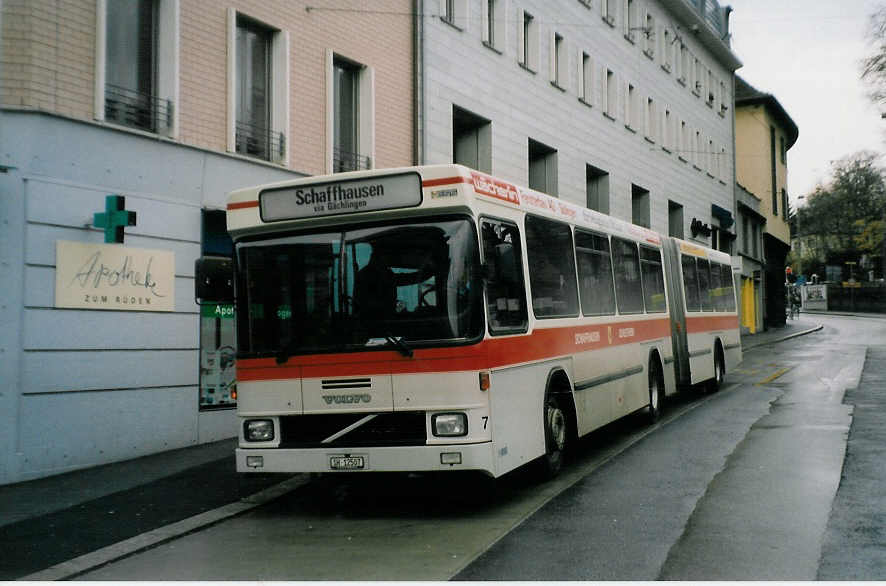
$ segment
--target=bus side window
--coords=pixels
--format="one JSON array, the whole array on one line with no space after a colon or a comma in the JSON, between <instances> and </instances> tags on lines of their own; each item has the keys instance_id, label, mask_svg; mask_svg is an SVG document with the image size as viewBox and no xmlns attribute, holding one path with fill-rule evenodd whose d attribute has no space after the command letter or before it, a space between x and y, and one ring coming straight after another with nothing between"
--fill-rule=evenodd
<instances>
[{"instance_id":1,"label":"bus side window","mask_svg":"<svg viewBox=\"0 0 886 586\"><path fill-rule=\"evenodd\" d=\"M644 309L643 294L641 286L640 266L637 245L633 241L612 237L612 247L618 308L620 314L634 314L643 313Z\"/></svg>"},{"instance_id":2,"label":"bus side window","mask_svg":"<svg viewBox=\"0 0 886 586\"><path fill-rule=\"evenodd\" d=\"M710 264L708 260L704 259L697 259L699 289L702 311L708 312L713 311L712 300L710 285Z\"/></svg>"},{"instance_id":3,"label":"bus side window","mask_svg":"<svg viewBox=\"0 0 886 586\"><path fill-rule=\"evenodd\" d=\"M681 260L686 308L687 311L700 311L701 307L698 285L696 258L686 255L682 255Z\"/></svg>"},{"instance_id":4,"label":"bus side window","mask_svg":"<svg viewBox=\"0 0 886 586\"><path fill-rule=\"evenodd\" d=\"M661 255L659 250L644 246L640 246L642 281L645 305L647 313L662 313L666 311L667 307Z\"/></svg>"},{"instance_id":5,"label":"bus side window","mask_svg":"<svg viewBox=\"0 0 886 586\"><path fill-rule=\"evenodd\" d=\"M528 322L527 308L525 302L525 290L522 272L522 258L519 231L516 225L498 220L482 220L481 233L484 262L486 266L486 297L489 319L489 331L493 334L526 330Z\"/></svg>"},{"instance_id":6,"label":"bus side window","mask_svg":"<svg viewBox=\"0 0 886 586\"><path fill-rule=\"evenodd\" d=\"M607 237L582 231L576 229L575 234L576 255L577 256L582 311L585 316L610 315L615 314L615 298L613 278L611 265L610 246Z\"/></svg>"},{"instance_id":7,"label":"bus side window","mask_svg":"<svg viewBox=\"0 0 886 586\"><path fill-rule=\"evenodd\" d=\"M731 265L721 265L721 277L725 300L724 311L731 312L736 311L736 304L734 292L734 285Z\"/></svg>"},{"instance_id":8,"label":"bus side window","mask_svg":"<svg viewBox=\"0 0 886 586\"><path fill-rule=\"evenodd\" d=\"M721 272L719 263L711 262L710 265L710 288L712 299L713 310L719 312L725 311L725 301L721 283Z\"/></svg>"},{"instance_id":9,"label":"bus side window","mask_svg":"<svg viewBox=\"0 0 886 586\"><path fill-rule=\"evenodd\" d=\"M570 227L566 224L532 216L526 216L526 229L527 252L533 310L536 316L542 318L577 316L579 311L575 269L574 248Z\"/></svg>"}]
</instances>

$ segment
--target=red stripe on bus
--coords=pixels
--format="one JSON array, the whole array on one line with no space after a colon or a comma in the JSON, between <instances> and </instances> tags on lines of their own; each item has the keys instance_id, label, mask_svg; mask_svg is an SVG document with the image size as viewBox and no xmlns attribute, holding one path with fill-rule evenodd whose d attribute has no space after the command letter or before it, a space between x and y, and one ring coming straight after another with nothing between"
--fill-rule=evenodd
<instances>
[{"instance_id":1,"label":"red stripe on bus","mask_svg":"<svg viewBox=\"0 0 886 586\"><path fill-rule=\"evenodd\" d=\"M227 209L230 210L257 207L259 206L259 202L256 200L253 201L235 202L227 204Z\"/></svg>"},{"instance_id":2,"label":"red stripe on bus","mask_svg":"<svg viewBox=\"0 0 886 586\"><path fill-rule=\"evenodd\" d=\"M737 314L736 316L713 316L687 317L686 322L687 333L699 333L720 330L738 329L739 325Z\"/></svg>"},{"instance_id":3,"label":"red stripe on bus","mask_svg":"<svg viewBox=\"0 0 886 586\"><path fill-rule=\"evenodd\" d=\"M475 345L443 348L415 349L413 358L408 358L393 350L339 354L328 354L293 356L285 365L277 365L273 358L238 360L237 365L237 379L243 381L256 381L295 378L301 376L305 378L472 371L516 365L589 351L670 337L670 326L668 318L627 322L558 328L536 329L532 334L487 339Z\"/></svg>"},{"instance_id":4,"label":"red stripe on bus","mask_svg":"<svg viewBox=\"0 0 886 586\"><path fill-rule=\"evenodd\" d=\"M453 177L429 180L422 181L422 188L430 187L453 184L460 183L469 183L472 181L470 179L462 176L456 176L458 177Z\"/></svg>"}]
</instances>

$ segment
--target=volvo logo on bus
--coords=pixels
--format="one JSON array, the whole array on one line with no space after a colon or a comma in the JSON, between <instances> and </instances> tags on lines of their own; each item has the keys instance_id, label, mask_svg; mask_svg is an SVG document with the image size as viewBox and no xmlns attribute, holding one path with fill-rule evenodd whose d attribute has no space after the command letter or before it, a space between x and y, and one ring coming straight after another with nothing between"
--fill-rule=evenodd
<instances>
[{"instance_id":1,"label":"volvo logo on bus","mask_svg":"<svg viewBox=\"0 0 886 586\"><path fill-rule=\"evenodd\" d=\"M348 394L346 395L322 395L323 398L328 405L337 404L347 404L370 403L372 399L371 394Z\"/></svg>"}]
</instances>

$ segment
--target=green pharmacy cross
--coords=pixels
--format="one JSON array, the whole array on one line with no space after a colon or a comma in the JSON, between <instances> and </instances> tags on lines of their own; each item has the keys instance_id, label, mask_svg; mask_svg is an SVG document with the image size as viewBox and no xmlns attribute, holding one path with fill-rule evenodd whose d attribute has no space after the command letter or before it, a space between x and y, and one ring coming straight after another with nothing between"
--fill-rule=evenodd
<instances>
[{"instance_id":1,"label":"green pharmacy cross","mask_svg":"<svg viewBox=\"0 0 886 586\"><path fill-rule=\"evenodd\" d=\"M125 210L125 197L118 195L106 195L105 213L95 213L93 224L97 227L104 228L105 238L105 243L123 243L124 237L123 227L128 226L136 226L136 212Z\"/></svg>"}]
</instances>

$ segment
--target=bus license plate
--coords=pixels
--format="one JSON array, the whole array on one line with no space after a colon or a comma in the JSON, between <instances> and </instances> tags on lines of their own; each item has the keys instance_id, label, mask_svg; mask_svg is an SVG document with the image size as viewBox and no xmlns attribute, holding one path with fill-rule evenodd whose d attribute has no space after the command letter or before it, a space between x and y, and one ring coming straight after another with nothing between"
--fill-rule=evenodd
<instances>
[{"instance_id":1,"label":"bus license plate","mask_svg":"<svg viewBox=\"0 0 886 586\"><path fill-rule=\"evenodd\" d=\"M333 470L360 470L365 468L365 461L363 456L330 456L330 468Z\"/></svg>"}]
</instances>

